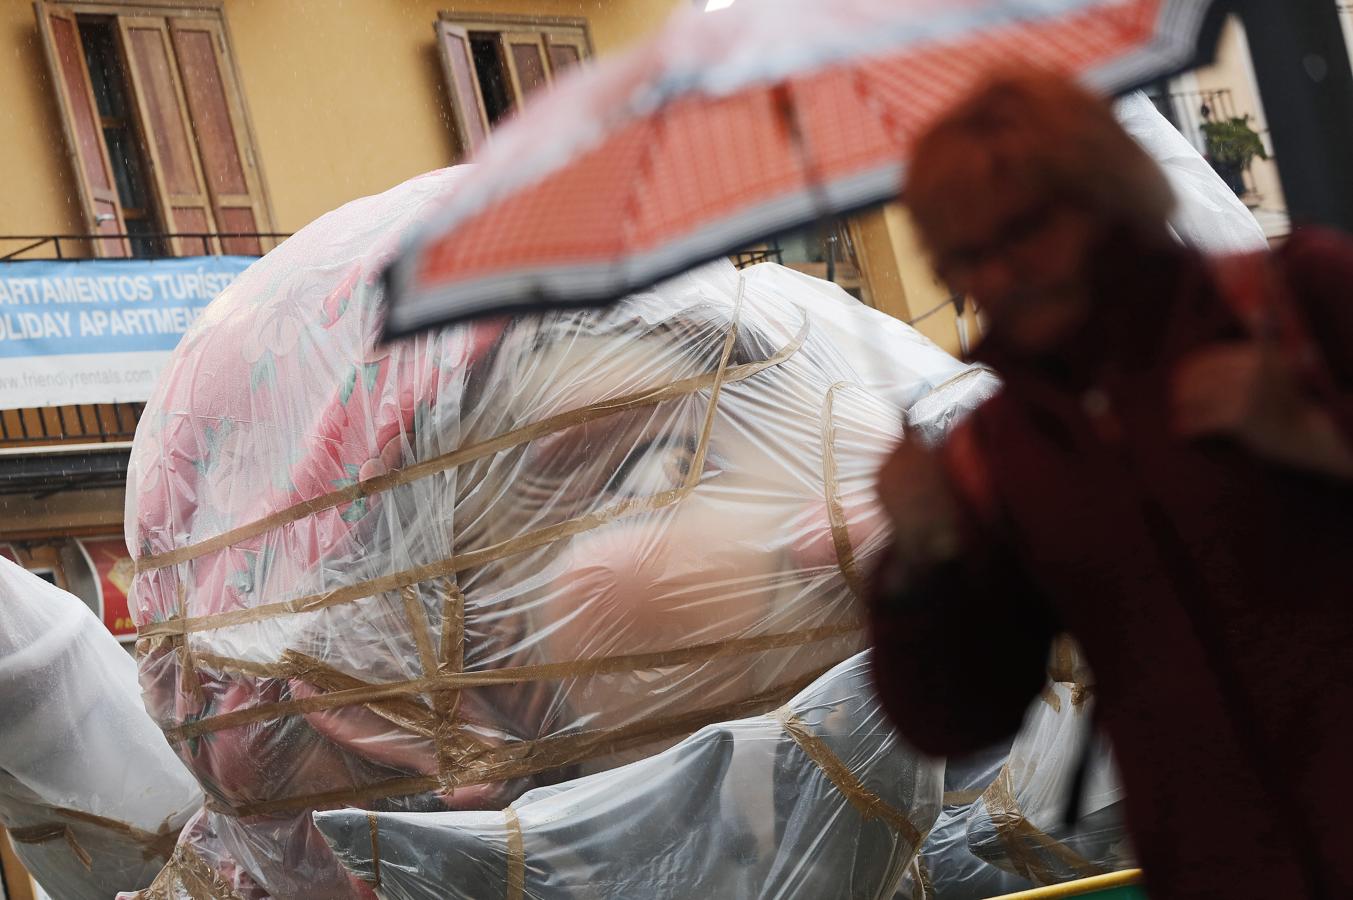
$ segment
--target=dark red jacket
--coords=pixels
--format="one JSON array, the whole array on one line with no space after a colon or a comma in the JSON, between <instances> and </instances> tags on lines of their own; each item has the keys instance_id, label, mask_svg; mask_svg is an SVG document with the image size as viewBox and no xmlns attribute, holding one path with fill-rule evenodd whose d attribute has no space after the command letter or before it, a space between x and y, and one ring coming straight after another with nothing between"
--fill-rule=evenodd
<instances>
[{"instance_id":1,"label":"dark red jacket","mask_svg":"<svg viewBox=\"0 0 1353 900\"><path fill-rule=\"evenodd\" d=\"M1098 257L1094 317L1063 353L1038 361L1020 360L989 344L978 353L1004 377L1005 389L961 426L944 450L952 467L962 465L962 447L981 461L980 503L967 506L968 550L959 563L903 580L891 559L876 574L872 611L877 679L885 707L908 738L927 753L950 755L973 751L1013 732L1043 682L1050 639L1063 629L1080 640L1096 678L1100 720L1114 744L1126 790L1127 818L1153 898L1353 896L1353 484L1268 464L1230 440L1185 441L1172 434L1168 396L1171 374L1182 356L1208 343L1249 337L1213 285L1207 264L1190 250L1141 243L1124 236ZM1323 398L1353 442L1353 243L1326 231L1298 232L1276 256L1294 302L1319 344L1336 387Z\"/></svg>"}]
</instances>

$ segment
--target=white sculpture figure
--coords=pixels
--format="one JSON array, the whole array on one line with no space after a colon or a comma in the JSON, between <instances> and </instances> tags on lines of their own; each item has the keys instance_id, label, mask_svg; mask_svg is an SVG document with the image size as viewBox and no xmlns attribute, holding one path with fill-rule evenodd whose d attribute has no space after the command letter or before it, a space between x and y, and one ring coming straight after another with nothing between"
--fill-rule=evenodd
<instances>
[{"instance_id":1,"label":"white sculpture figure","mask_svg":"<svg viewBox=\"0 0 1353 900\"><path fill-rule=\"evenodd\" d=\"M81 600L0 557L0 821L9 831L17 854L47 892L60 900L105 900L117 890L146 886L170 855L180 829L201 802L201 792L141 707L134 662Z\"/></svg>"}]
</instances>

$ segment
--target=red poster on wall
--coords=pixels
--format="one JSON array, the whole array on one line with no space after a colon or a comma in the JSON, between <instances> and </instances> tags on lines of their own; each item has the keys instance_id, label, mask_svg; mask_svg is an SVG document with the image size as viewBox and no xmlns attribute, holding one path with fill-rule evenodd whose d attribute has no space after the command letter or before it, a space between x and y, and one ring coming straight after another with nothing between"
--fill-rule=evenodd
<instances>
[{"instance_id":1,"label":"red poster on wall","mask_svg":"<svg viewBox=\"0 0 1353 900\"><path fill-rule=\"evenodd\" d=\"M128 596L132 579L133 567L123 539L118 537L95 539L82 539L77 541L96 576L96 582L99 593L99 608L105 625L119 641L126 643L134 641L136 636L136 628L130 617Z\"/></svg>"}]
</instances>

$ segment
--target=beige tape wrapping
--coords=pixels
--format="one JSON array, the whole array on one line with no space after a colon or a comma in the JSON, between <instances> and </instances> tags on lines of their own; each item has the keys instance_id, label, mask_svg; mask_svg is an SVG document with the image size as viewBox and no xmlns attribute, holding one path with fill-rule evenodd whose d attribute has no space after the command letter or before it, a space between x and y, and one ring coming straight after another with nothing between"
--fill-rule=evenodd
<instances>
[{"instance_id":1,"label":"beige tape wrapping","mask_svg":"<svg viewBox=\"0 0 1353 900\"><path fill-rule=\"evenodd\" d=\"M946 791L942 796L942 804L946 807L950 807L970 804L978 800L985 789L970 789L972 790L950 791Z\"/></svg>"},{"instance_id":2,"label":"beige tape wrapping","mask_svg":"<svg viewBox=\"0 0 1353 900\"><path fill-rule=\"evenodd\" d=\"M934 900L935 894L931 877L928 868L925 864L923 856L918 852L908 870L911 877L911 900Z\"/></svg>"},{"instance_id":3,"label":"beige tape wrapping","mask_svg":"<svg viewBox=\"0 0 1353 900\"><path fill-rule=\"evenodd\" d=\"M79 843L74 833L68 825L57 823L47 823L39 825L11 829L9 833L12 840L19 844L40 845L59 839L65 842L87 871L92 868L92 858Z\"/></svg>"},{"instance_id":4,"label":"beige tape wrapping","mask_svg":"<svg viewBox=\"0 0 1353 900\"><path fill-rule=\"evenodd\" d=\"M178 845L169 861L149 887L135 895L140 900L173 900L180 889L193 900L243 900L189 845Z\"/></svg>"},{"instance_id":5,"label":"beige tape wrapping","mask_svg":"<svg viewBox=\"0 0 1353 900\"><path fill-rule=\"evenodd\" d=\"M1073 708L1079 708L1094 695L1094 687L1091 674L1082 661L1081 656L1073 640L1067 634L1061 634L1054 640L1048 670L1049 681L1059 683L1065 683L1071 686L1071 700ZM1061 709L1060 698L1053 692L1050 685L1045 685L1041 698L1058 713Z\"/></svg>"},{"instance_id":6,"label":"beige tape wrapping","mask_svg":"<svg viewBox=\"0 0 1353 900\"><path fill-rule=\"evenodd\" d=\"M143 857L148 860L169 858L173 853L178 834L177 830L163 829L158 832L148 832L124 822L69 808L53 807L49 811L55 816L68 820L68 822L50 822L10 829L10 836L17 843L40 845L54 840L64 840L86 869L91 868L92 860L89 854L80 844L76 834L69 823L75 823L100 829L139 846Z\"/></svg>"},{"instance_id":7,"label":"beige tape wrapping","mask_svg":"<svg viewBox=\"0 0 1353 900\"><path fill-rule=\"evenodd\" d=\"M325 609L375 596L398 593L416 637L422 678L389 684L369 684L301 654L289 651L276 664L236 660L202 651L194 652L195 665L267 678L299 679L323 691L320 695L247 708L166 728L171 743L231 727L353 705L363 705L400 727L438 740L438 774L404 776L361 787L231 805L213 797L207 805L215 811L234 816L263 815L342 804L356 805L384 798L522 777L686 733L713 722L762 712L787 699L826 670L736 702L631 723L617 728L554 736L496 746L461 744L448 750L460 690L471 688L702 663L718 658L792 647L859 632L856 622L781 634L741 638L669 650L482 671L464 672L465 599L454 581L459 572L557 541L635 513L656 510L680 501L698 486L723 386L749 378L792 357L807 339L808 318L790 342L765 360L730 367L742 300L741 281L731 325L725 334L716 371L562 413L451 452L312 499L207 540L137 560L138 573L185 563L309 516L511 448L562 429L709 389L710 395L689 476L675 488L646 497L628 498L601 510L429 563L327 592L200 617L185 615L141 627L142 648L170 642L182 651L189 634ZM447 585L440 646L435 649L417 585L440 580Z\"/></svg>"},{"instance_id":8,"label":"beige tape wrapping","mask_svg":"<svg viewBox=\"0 0 1353 900\"><path fill-rule=\"evenodd\" d=\"M283 601L200 617L181 617L139 626L138 635L142 639L171 638L191 633L247 624L282 616L313 612L387 593L396 592L419 583L447 576L555 542L639 512L649 512L669 506L687 496L696 486L704 465L692 465L690 477L680 487L645 497L629 498L600 510L516 536L512 539L342 588ZM700 378L701 386L711 388L711 397L697 451L697 463L703 462L725 373L746 378L790 358L806 337L806 325L792 343L767 360L726 369L737 323L729 331L718 371ZM571 412L563 428L586 421L591 407L584 407ZM593 405L607 408L619 401ZM183 550L202 547L199 543Z\"/></svg>"},{"instance_id":9,"label":"beige tape wrapping","mask_svg":"<svg viewBox=\"0 0 1353 900\"><path fill-rule=\"evenodd\" d=\"M180 658L180 683L182 692L200 705L204 703L204 693L200 682L196 676L193 655L186 639L177 648ZM187 618L187 599L185 583L180 579L178 583L176 592L178 605L178 614L180 618Z\"/></svg>"},{"instance_id":10,"label":"beige tape wrapping","mask_svg":"<svg viewBox=\"0 0 1353 900\"><path fill-rule=\"evenodd\" d=\"M315 514L481 459L570 427L688 395L726 383L747 379L790 358L803 345L810 327L806 315L799 331L789 344L768 358L707 374L680 379L665 385L570 410L449 452L301 502L203 541L160 553L136 558L135 567L137 573L173 566L227 548ZM742 281L740 282L738 304L741 300Z\"/></svg>"},{"instance_id":11,"label":"beige tape wrapping","mask_svg":"<svg viewBox=\"0 0 1353 900\"><path fill-rule=\"evenodd\" d=\"M850 382L836 382L829 387L824 398L821 420L823 472L828 515L834 547L840 570L852 594L859 600L864 600L867 595L866 581L860 572L851 541L844 509L840 497L839 476L835 452L835 426L833 414L834 395L841 387L850 386Z\"/></svg>"},{"instance_id":12,"label":"beige tape wrapping","mask_svg":"<svg viewBox=\"0 0 1353 900\"><path fill-rule=\"evenodd\" d=\"M858 633L864 628L861 623L851 622L793 632L728 640L661 651L468 672L456 672L431 678L384 684L370 684L337 671L297 652L288 651L280 664L262 664L199 653L200 664L227 671L233 669L258 677L296 678L331 692L311 697L244 708L166 728L165 735L173 744L208 733L253 723L354 705L366 705L389 721L420 734L430 734L432 710L411 701L397 707L393 701L439 689L458 689L570 678L689 665L727 657L804 645Z\"/></svg>"},{"instance_id":13,"label":"beige tape wrapping","mask_svg":"<svg viewBox=\"0 0 1353 900\"><path fill-rule=\"evenodd\" d=\"M499 782L542 773L593 758L610 755L634 747L692 733L705 725L766 712L793 696L829 669L825 667L767 691L724 704L634 722L623 726L516 742L469 754L458 769L438 775L416 775L390 779L359 788L342 789L233 805L209 796L205 805L214 812L236 817L281 814L305 809L360 805L382 799L470 785Z\"/></svg>"},{"instance_id":14,"label":"beige tape wrapping","mask_svg":"<svg viewBox=\"0 0 1353 900\"><path fill-rule=\"evenodd\" d=\"M465 598L455 580L449 578L444 580L445 594L437 673L438 677L445 678L464 672L465 628ZM454 764L452 746L457 741L454 734L462 695L459 689L448 693L435 694L445 705L437 708L436 741L438 771L445 771Z\"/></svg>"},{"instance_id":15,"label":"beige tape wrapping","mask_svg":"<svg viewBox=\"0 0 1353 900\"><path fill-rule=\"evenodd\" d=\"M1087 877L1103 874L1105 870L1084 858L1066 845L1042 831L1027 819L1019 807L1013 791L1012 778L1007 764L982 797L1007 855L1018 874L1038 885L1050 884L1060 880L1060 875L1052 866L1052 862L1064 867L1078 877Z\"/></svg>"},{"instance_id":16,"label":"beige tape wrapping","mask_svg":"<svg viewBox=\"0 0 1353 900\"><path fill-rule=\"evenodd\" d=\"M525 861L524 840L519 817L510 804L504 811L506 830L506 889L505 900L523 900L525 885Z\"/></svg>"},{"instance_id":17,"label":"beige tape wrapping","mask_svg":"<svg viewBox=\"0 0 1353 900\"><path fill-rule=\"evenodd\" d=\"M864 785L852 771L788 708L781 708L774 714L785 731L832 783L845 798L866 820L881 819L901 835L913 851L918 850L924 839L924 833L915 826L904 813L894 808Z\"/></svg>"},{"instance_id":18,"label":"beige tape wrapping","mask_svg":"<svg viewBox=\"0 0 1353 900\"><path fill-rule=\"evenodd\" d=\"M368 824L372 856L373 878L372 884L379 889L381 885L381 864L379 834L379 824L377 815L373 812L368 811L366 816Z\"/></svg>"}]
</instances>

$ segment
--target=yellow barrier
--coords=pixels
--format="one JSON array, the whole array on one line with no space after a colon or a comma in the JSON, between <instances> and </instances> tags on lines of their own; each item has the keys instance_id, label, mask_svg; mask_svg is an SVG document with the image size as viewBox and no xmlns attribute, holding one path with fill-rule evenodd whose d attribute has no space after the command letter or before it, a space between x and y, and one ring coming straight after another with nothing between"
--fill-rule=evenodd
<instances>
[{"instance_id":1,"label":"yellow barrier","mask_svg":"<svg viewBox=\"0 0 1353 900\"><path fill-rule=\"evenodd\" d=\"M990 898L990 900L1055 900L1059 898L1078 897L1119 888L1139 885L1141 881L1141 869L1131 869L1060 884Z\"/></svg>"}]
</instances>

